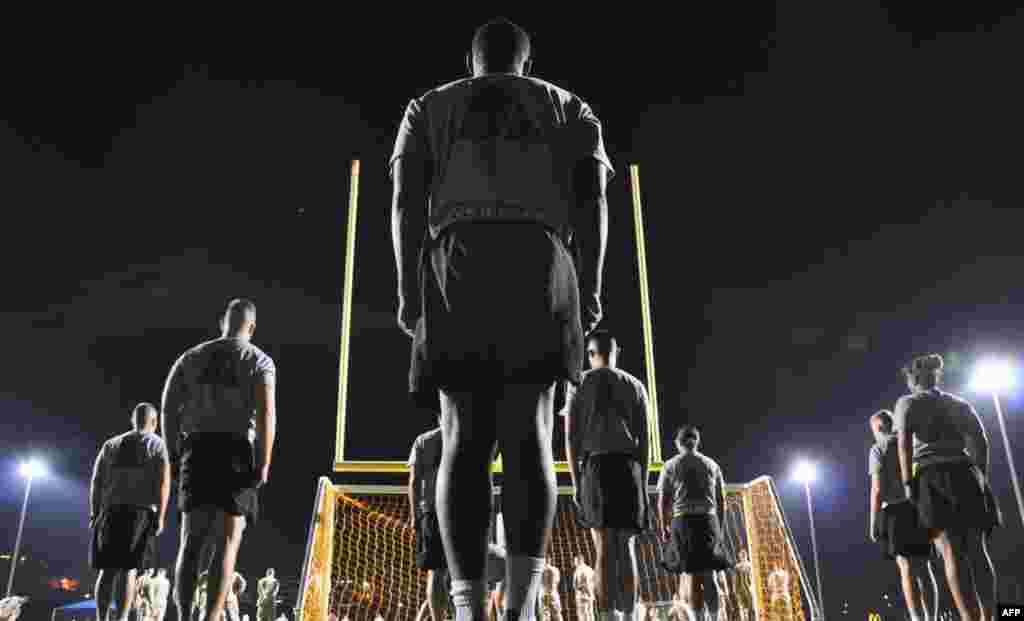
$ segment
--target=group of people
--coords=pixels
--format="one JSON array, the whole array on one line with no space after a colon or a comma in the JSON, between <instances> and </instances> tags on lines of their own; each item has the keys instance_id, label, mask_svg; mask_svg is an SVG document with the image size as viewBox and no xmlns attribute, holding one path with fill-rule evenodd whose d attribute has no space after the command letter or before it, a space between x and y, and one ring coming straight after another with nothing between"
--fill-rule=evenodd
<instances>
[{"instance_id":1,"label":"group of people","mask_svg":"<svg viewBox=\"0 0 1024 621\"><path fill-rule=\"evenodd\" d=\"M166 613L167 604L170 592L170 582L167 576L166 569L160 569L148 568L144 573L137 575L135 591L136 595L132 604L136 621L164 621Z\"/></svg>"},{"instance_id":2,"label":"group of people","mask_svg":"<svg viewBox=\"0 0 1024 621\"><path fill-rule=\"evenodd\" d=\"M998 584L996 570L987 550L993 530L1002 523L1001 513L989 482L990 462L988 438L980 419L970 402L940 389L944 360L937 354L916 357L903 371L910 394L900 398L892 411L882 410L871 416L869 425L876 441L869 452L869 474L871 478L869 538L881 545L885 558L896 560L908 611L913 621L935 621L938 609L938 588L932 563L940 565L962 621L991 621L996 614Z\"/></svg>"},{"instance_id":3,"label":"group of people","mask_svg":"<svg viewBox=\"0 0 1024 621\"><path fill-rule=\"evenodd\" d=\"M95 589L98 621L106 621L115 601L114 621L127 621L134 601L143 603L139 619L163 619L168 584L163 570L151 580L138 576L139 571L153 566L157 538L164 532L173 479L177 480L178 506L182 522L173 593L180 620L204 619L240 621L238 597L245 589L245 580L234 570L244 530L257 519L260 488L268 482L276 430L275 386L276 368L272 359L252 343L256 322L255 304L238 298L230 302L221 318L221 337L190 348L173 364L166 382L160 409L150 403L139 403L131 413L131 430L105 441L95 461L90 489L91 566L99 572ZM258 584L258 621L273 621L279 585L272 568Z\"/></svg>"}]
</instances>

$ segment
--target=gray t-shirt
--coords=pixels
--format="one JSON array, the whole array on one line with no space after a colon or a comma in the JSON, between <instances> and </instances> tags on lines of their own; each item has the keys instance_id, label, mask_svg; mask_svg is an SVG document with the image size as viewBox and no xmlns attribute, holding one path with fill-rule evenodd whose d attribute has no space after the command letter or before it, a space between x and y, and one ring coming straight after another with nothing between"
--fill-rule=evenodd
<instances>
[{"instance_id":1,"label":"gray t-shirt","mask_svg":"<svg viewBox=\"0 0 1024 621\"><path fill-rule=\"evenodd\" d=\"M648 399L645 387L639 380L627 372L616 368L606 367L585 372L579 388L571 391L567 398L569 402L565 410L576 419L575 427L581 438L582 455L617 454L628 454L640 459L640 439L648 424Z\"/></svg>"},{"instance_id":2,"label":"gray t-shirt","mask_svg":"<svg viewBox=\"0 0 1024 621\"><path fill-rule=\"evenodd\" d=\"M419 435L415 441L408 462L408 466L415 469L418 489L420 510L424 512L433 512L435 508L435 498L436 482L443 446L442 430L438 428Z\"/></svg>"},{"instance_id":3,"label":"gray t-shirt","mask_svg":"<svg viewBox=\"0 0 1024 621\"><path fill-rule=\"evenodd\" d=\"M100 507L94 508L98 511L119 505L146 507L156 510L160 501L160 488L164 465L169 456L162 438L153 433L131 431L108 439L102 447L95 465L94 476Z\"/></svg>"},{"instance_id":4,"label":"gray t-shirt","mask_svg":"<svg viewBox=\"0 0 1024 621\"><path fill-rule=\"evenodd\" d=\"M877 443L872 446L869 452L869 476L879 476L881 491L881 501L883 505L906 501L902 486L902 480L898 458L897 436L893 434L885 434L883 443Z\"/></svg>"},{"instance_id":5,"label":"gray t-shirt","mask_svg":"<svg viewBox=\"0 0 1024 621\"><path fill-rule=\"evenodd\" d=\"M720 467L713 459L697 451L689 451L670 458L663 466L657 486L659 494L671 497L673 501L672 506L673 516L692 514L700 514L717 513L718 502L725 500L719 496L725 481Z\"/></svg>"},{"instance_id":6,"label":"gray t-shirt","mask_svg":"<svg viewBox=\"0 0 1024 621\"><path fill-rule=\"evenodd\" d=\"M557 231L570 224L570 215L575 207L573 174L576 163L590 157L603 163L610 173L614 173L602 140L601 123L588 105L574 94L538 78L503 73L459 80L439 87L410 102L400 125L390 163L410 154L430 164L433 172L429 209L429 229L435 239L443 228L454 222L488 219L541 221Z\"/></svg>"},{"instance_id":7,"label":"gray t-shirt","mask_svg":"<svg viewBox=\"0 0 1024 621\"><path fill-rule=\"evenodd\" d=\"M275 383L276 369L273 359L250 342L235 338L220 338L197 345L181 356L172 368L168 381L167 391L181 391L180 432L185 433L208 432L224 432L248 434L253 427L259 385Z\"/></svg>"},{"instance_id":8,"label":"gray t-shirt","mask_svg":"<svg viewBox=\"0 0 1024 621\"><path fill-rule=\"evenodd\" d=\"M913 460L920 467L942 463L959 462L972 460L967 448L970 439L984 432L979 418L971 405L960 397L935 389L901 397L894 408L893 427L895 432L902 430L913 434Z\"/></svg>"}]
</instances>

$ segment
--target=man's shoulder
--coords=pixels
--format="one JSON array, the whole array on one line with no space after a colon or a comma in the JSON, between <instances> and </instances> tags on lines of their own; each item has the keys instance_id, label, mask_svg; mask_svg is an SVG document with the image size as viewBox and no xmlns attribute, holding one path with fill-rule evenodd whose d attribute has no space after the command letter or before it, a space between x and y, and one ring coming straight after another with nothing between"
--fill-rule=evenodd
<instances>
[{"instance_id":1,"label":"man's shoulder","mask_svg":"<svg viewBox=\"0 0 1024 621\"><path fill-rule=\"evenodd\" d=\"M720 472L721 470L720 466L717 461L713 458L703 453L697 452L696 455L702 461L711 469L716 472Z\"/></svg>"}]
</instances>

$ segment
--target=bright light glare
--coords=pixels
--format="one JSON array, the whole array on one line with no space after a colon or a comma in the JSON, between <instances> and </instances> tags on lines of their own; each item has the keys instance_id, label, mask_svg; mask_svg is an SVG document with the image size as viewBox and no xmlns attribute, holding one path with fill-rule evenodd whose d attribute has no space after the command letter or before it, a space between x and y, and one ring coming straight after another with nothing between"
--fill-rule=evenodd
<instances>
[{"instance_id":1,"label":"bright light glare","mask_svg":"<svg viewBox=\"0 0 1024 621\"><path fill-rule=\"evenodd\" d=\"M45 467L40 461L33 459L20 465L19 472L23 478L37 478L45 475Z\"/></svg>"},{"instance_id":2,"label":"bright light glare","mask_svg":"<svg viewBox=\"0 0 1024 621\"><path fill-rule=\"evenodd\" d=\"M805 483L813 482L816 478L816 468L814 464L806 461L800 461L795 468L794 477L799 481Z\"/></svg>"},{"instance_id":3,"label":"bright light glare","mask_svg":"<svg viewBox=\"0 0 1024 621\"><path fill-rule=\"evenodd\" d=\"M986 393L997 393L1005 391L1013 387L1015 383L1015 375L1013 365L1008 360L987 360L979 364L976 369L970 385L973 391Z\"/></svg>"}]
</instances>

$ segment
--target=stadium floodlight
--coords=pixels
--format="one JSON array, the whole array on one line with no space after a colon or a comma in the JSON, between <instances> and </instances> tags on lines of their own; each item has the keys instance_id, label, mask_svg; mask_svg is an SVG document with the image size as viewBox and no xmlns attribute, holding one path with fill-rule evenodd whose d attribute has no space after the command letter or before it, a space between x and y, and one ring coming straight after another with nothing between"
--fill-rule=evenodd
<instances>
[{"instance_id":1,"label":"stadium floodlight","mask_svg":"<svg viewBox=\"0 0 1024 621\"><path fill-rule=\"evenodd\" d=\"M816 467L813 463L806 461L799 461L794 470L794 478L802 483L808 484L816 480Z\"/></svg>"},{"instance_id":2,"label":"stadium floodlight","mask_svg":"<svg viewBox=\"0 0 1024 621\"><path fill-rule=\"evenodd\" d=\"M6 592L6 597L11 597L15 572L18 564L17 560L20 554L20 548L24 525L26 519L29 497L32 485L34 479L45 475L46 469L43 463L37 459L32 459L19 465L19 472L22 477L26 479L26 487L24 499L20 517L12 563L11 564Z\"/></svg>"},{"instance_id":3,"label":"stadium floodlight","mask_svg":"<svg viewBox=\"0 0 1024 621\"><path fill-rule=\"evenodd\" d=\"M993 400L997 418L1003 438L1011 477L1011 481L1016 497L1020 519L1024 525L1024 497L1022 493L1019 479L1014 461L1000 400L1000 394L1012 389L1016 383L1015 371L1014 366L1008 359L992 359L983 361L976 368L971 383L971 387L974 391L990 394Z\"/></svg>"},{"instance_id":4,"label":"stadium floodlight","mask_svg":"<svg viewBox=\"0 0 1024 621\"><path fill-rule=\"evenodd\" d=\"M823 591L820 568L820 564L810 487L810 484L816 480L817 468L812 462L801 460L796 465L794 472L794 478L802 483L805 489L812 543L813 552L818 590L818 618L824 619L824 608Z\"/></svg>"}]
</instances>

